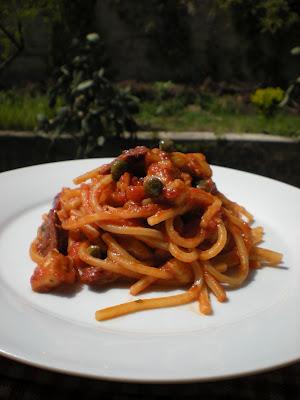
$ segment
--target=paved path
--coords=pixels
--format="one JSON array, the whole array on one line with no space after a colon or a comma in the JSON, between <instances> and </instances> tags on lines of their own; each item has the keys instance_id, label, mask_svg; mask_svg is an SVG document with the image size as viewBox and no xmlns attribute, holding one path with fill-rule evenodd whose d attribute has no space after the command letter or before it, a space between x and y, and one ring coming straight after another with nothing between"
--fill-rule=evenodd
<instances>
[{"instance_id":1,"label":"paved path","mask_svg":"<svg viewBox=\"0 0 300 400\"><path fill-rule=\"evenodd\" d=\"M168 138L176 140L184 140L189 141L206 140L204 141L212 140L216 140L221 139L231 141L250 141L273 142L282 142L289 143L298 142L297 138L292 138L281 136L257 133L236 133L216 134L212 132L163 132L165 131L157 132L150 132L142 131L137 133L137 139L146 139L150 140L155 138L160 139L164 139ZM0 130L0 137L6 136L19 137L31 137L36 134L30 131L8 131ZM66 134L61 137L70 137Z\"/></svg>"}]
</instances>

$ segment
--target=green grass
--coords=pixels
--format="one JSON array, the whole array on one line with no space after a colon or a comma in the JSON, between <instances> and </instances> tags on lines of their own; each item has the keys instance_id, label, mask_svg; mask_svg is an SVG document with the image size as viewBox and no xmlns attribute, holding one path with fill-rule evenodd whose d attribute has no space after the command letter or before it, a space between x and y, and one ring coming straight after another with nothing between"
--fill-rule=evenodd
<instances>
[{"instance_id":1,"label":"green grass","mask_svg":"<svg viewBox=\"0 0 300 400\"><path fill-rule=\"evenodd\" d=\"M231 132L244 133L267 133L276 135L291 136L300 136L300 115L294 115L281 110L273 118L267 118L257 112L250 106L239 109L238 107L231 109L219 107L215 104L211 107L204 109L199 106L191 106L183 107L172 114L170 112L162 114L156 112L156 105L150 102L141 104L141 110L137 118L139 123L148 129L170 131L211 131L220 134Z\"/></svg>"},{"instance_id":2,"label":"green grass","mask_svg":"<svg viewBox=\"0 0 300 400\"><path fill-rule=\"evenodd\" d=\"M12 91L7 92L0 92L0 129L5 130L34 130L36 123L36 114L43 113L50 116L53 112L49 109L47 97L44 95L40 95L32 96L28 94L17 94Z\"/></svg>"},{"instance_id":3,"label":"green grass","mask_svg":"<svg viewBox=\"0 0 300 400\"><path fill-rule=\"evenodd\" d=\"M140 106L140 111L136 116L137 122L147 130L182 131L210 131L220 134L231 132L271 133L276 135L295 136L300 136L300 115L295 115L282 110L271 118L267 118L257 112L253 107L238 96L224 96L218 97L210 95L202 96L197 100L197 104L187 106L183 98L174 98L162 101L142 102ZM39 112L50 116L54 111L49 109L47 96L40 94L31 95L25 92L14 91L0 92L0 130L34 130L36 123L36 117Z\"/></svg>"}]
</instances>

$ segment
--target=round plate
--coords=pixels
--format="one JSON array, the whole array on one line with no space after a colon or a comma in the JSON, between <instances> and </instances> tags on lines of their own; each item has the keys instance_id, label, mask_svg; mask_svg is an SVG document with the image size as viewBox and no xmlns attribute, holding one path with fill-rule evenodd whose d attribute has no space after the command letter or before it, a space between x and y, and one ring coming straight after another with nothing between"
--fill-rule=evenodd
<instances>
[{"instance_id":1,"label":"round plate","mask_svg":"<svg viewBox=\"0 0 300 400\"><path fill-rule=\"evenodd\" d=\"M214 178L219 190L231 199L243 205L254 215L256 225L262 225L266 232L263 246L284 253L284 262L281 267L260 269L252 272L246 284L238 289L228 291L229 301L221 304L212 299L214 312L210 317L199 314L196 303L173 308L145 311L103 322L97 322L93 316L97 309L131 300L127 286L110 286L97 291L84 287L77 287L67 292L53 294L38 294L31 290L30 279L34 266L28 255L29 246L41 221L41 215L50 208L53 197L64 187L72 186L72 178L111 160L105 159L90 159L47 164L20 169L0 174L0 184L2 195L0 199L0 313L1 317L0 350L3 355L37 366L67 373L112 380L143 382L184 382L224 378L262 371L297 361L300 357L300 321L298 317L300 272L299 265L299 253L300 189L263 177L235 170L213 166ZM180 293L180 290L155 291L139 297L152 297Z\"/></svg>"}]
</instances>

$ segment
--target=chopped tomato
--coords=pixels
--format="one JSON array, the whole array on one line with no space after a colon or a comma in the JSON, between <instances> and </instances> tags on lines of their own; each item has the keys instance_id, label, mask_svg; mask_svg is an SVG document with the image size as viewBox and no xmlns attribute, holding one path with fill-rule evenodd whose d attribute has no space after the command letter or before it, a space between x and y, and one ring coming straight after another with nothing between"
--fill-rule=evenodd
<instances>
[{"instance_id":1,"label":"chopped tomato","mask_svg":"<svg viewBox=\"0 0 300 400\"><path fill-rule=\"evenodd\" d=\"M174 179L179 178L180 174L180 171L174 166L170 160L164 160L158 162L152 163L149 167L147 172L147 176L154 176L158 178L162 181L162 183L166 184L173 181Z\"/></svg>"},{"instance_id":2,"label":"chopped tomato","mask_svg":"<svg viewBox=\"0 0 300 400\"><path fill-rule=\"evenodd\" d=\"M78 269L79 268L84 267L86 264L80 259L79 254L79 249L82 243L74 241L69 247L68 250L68 255L72 258L74 267Z\"/></svg>"},{"instance_id":3,"label":"chopped tomato","mask_svg":"<svg viewBox=\"0 0 300 400\"><path fill-rule=\"evenodd\" d=\"M168 158L168 153L164 152L157 148L153 148L155 149L151 149L146 153L145 160L146 167L148 167L150 164L158 162L163 160L167 160Z\"/></svg>"},{"instance_id":4,"label":"chopped tomato","mask_svg":"<svg viewBox=\"0 0 300 400\"><path fill-rule=\"evenodd\" d=\"M121 192L117 191L112 193L111 194L109 198L109 204L110 204L115 207L119 207L123 206L126 202L127 201L126 196L126 192Z\"/></svg>"},{"instance_id":5,"label":"chopped tomato","mask_svg":"<svg viewBox=\"0 0 300 400\"><path fill-rule=\"evenodd\" d=\"M164 198L168 200L169 201L173 202L178 206L184 204L187 200L189 195L189 191L187 186L186 185L183 181L179 179L175 179L175 180L167 184L164 191Z\"/></svg>"},{"instance_id":6,"label":"chopped tomato","mask_svg":"<svg viewBox=\"0 0 300 400\"><path fill-rule=\"evenodd\" d=\"M135 176L134 175L131 179L131 185L136 186L143 186L144 180L144 178L139 178Z\"/></svg>"},{"instance_id":7,"label":"chopped tomato","mask_svg":"<svg viewBox=\"0 0 300 400\"><path fill-rule=\"evenodd\" d=\"M187 165L191 172L193 176L194 175L198 177L210 178L212 175L212 171L208 163L207 163L204 155L200 153L189 153L191 154L187 154L188 161Z\"/></svg>"},{"instance_id":8,"label":"chopped tomato","mask_svg":"<svg viewBox=\"0 0 300 400\"><path fill-rule=\"evenodd\" d=\"M125 172L120 178L118 182L117 183L117 187L118 191L122 192L122 191L126 190L126 189L129 185L131 180L131 176L129 172Z\"/></svg>"},{"instance_id":9,"label":"chopped tomato","mask_svg":"<svg viewBox=\"0 0 300 400\"><path fill-rule=\"evenodd\" d=\"M142 186L128 186L126 190L126 192L127 200L132 201L139 203L140 202L145 198L145 194L144 187Z\"/></svg>"},{"instance_id":10,"label":"chopped tomato","mask_svg":"<svg viewBox=\"0 0 300 400\"><path fill-rule=\"evenodd\" d=\"M77 230L73 230L69 231L69 238L76 242L78 242L84 239L84 235L82 233L80 229L75 229Z\"/></svg>"}]
</instances>

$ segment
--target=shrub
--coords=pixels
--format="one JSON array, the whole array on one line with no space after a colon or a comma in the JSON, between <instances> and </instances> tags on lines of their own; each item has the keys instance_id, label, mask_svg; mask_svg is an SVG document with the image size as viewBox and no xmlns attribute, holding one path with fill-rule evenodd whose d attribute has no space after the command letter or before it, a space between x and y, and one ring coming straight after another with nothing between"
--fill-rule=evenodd
<instances>
[{"instance_id":1,"label":"shrub","mask_svg":"<svg viewBox=\"0 0 300 400\"><path fill-rule=\"evenodd\" d=\"M130 92L129 88L118 88L109 81L105 75L105 70L100 66L99 57L100 37L95 33L90 33L81 41L77 39L73 41L73 50L69 61L59 68L55 75L55 81L49 92L49 104L51 108L55 107L58 101L62 104L52 119L48 119L45 115L38 115L38 129L51 134L52 140L64 132L71 133L78 144L77 157L86 156L98 146L102 145L109 136L119 138L126 131L133 135L138 128L132 114L138 111L138 100Z\"/></svg>"},{"instance_id":2,"label":"shrub","mask_svg":"<svg viewBox=\"0 0 300 400\"><path fill-rule=\"evenodd\" d=\"M166 98L170 93L170 92L175 86L173 82L171 81L158 81L154 83L154 88L156 96L156 97L158 100L162 100Z\"/></svg>"},{"instance_id":3,"label":"shrub","mask_svg":"<svg viewBox=\"0 0 300 400\"><path fill-rule=\"evenodd\" d=\"M155 112L155 115L160 116L170 116L175 115L183 110L185 106L185 101L181 98L172 98L174 99L170 99L159 102L157 104Z\"/></svg>"},{"instance_id":4,"label":"shrub","mask_svg":"<svg viewBox=\"0 0 300 400\"><path fill-rule=\"evenodd\" d=\"M221 6L229 9L233 11L235 20L237 21L240 28L246 30L252 29L255 31L259 31L263 33L269 33L274 34L295 25L299 24L300 18L300 9L296 6L297 1L293 0L255 0L257 1L249 0L217 0L217 3Z\"/></svg>"},{"instance_id":5,"label":"shrub","mask_svg":"<svg viewBox=\"0 0 300 400\"><path fill-rule=\"evenodd\" d=\"M276 88L268 87L270 88L258 89L251 95L251 101L266 117L270 117L274 115L284 97L284 92L281 88L277 87Z\"/></svg>"}]
</instances>

